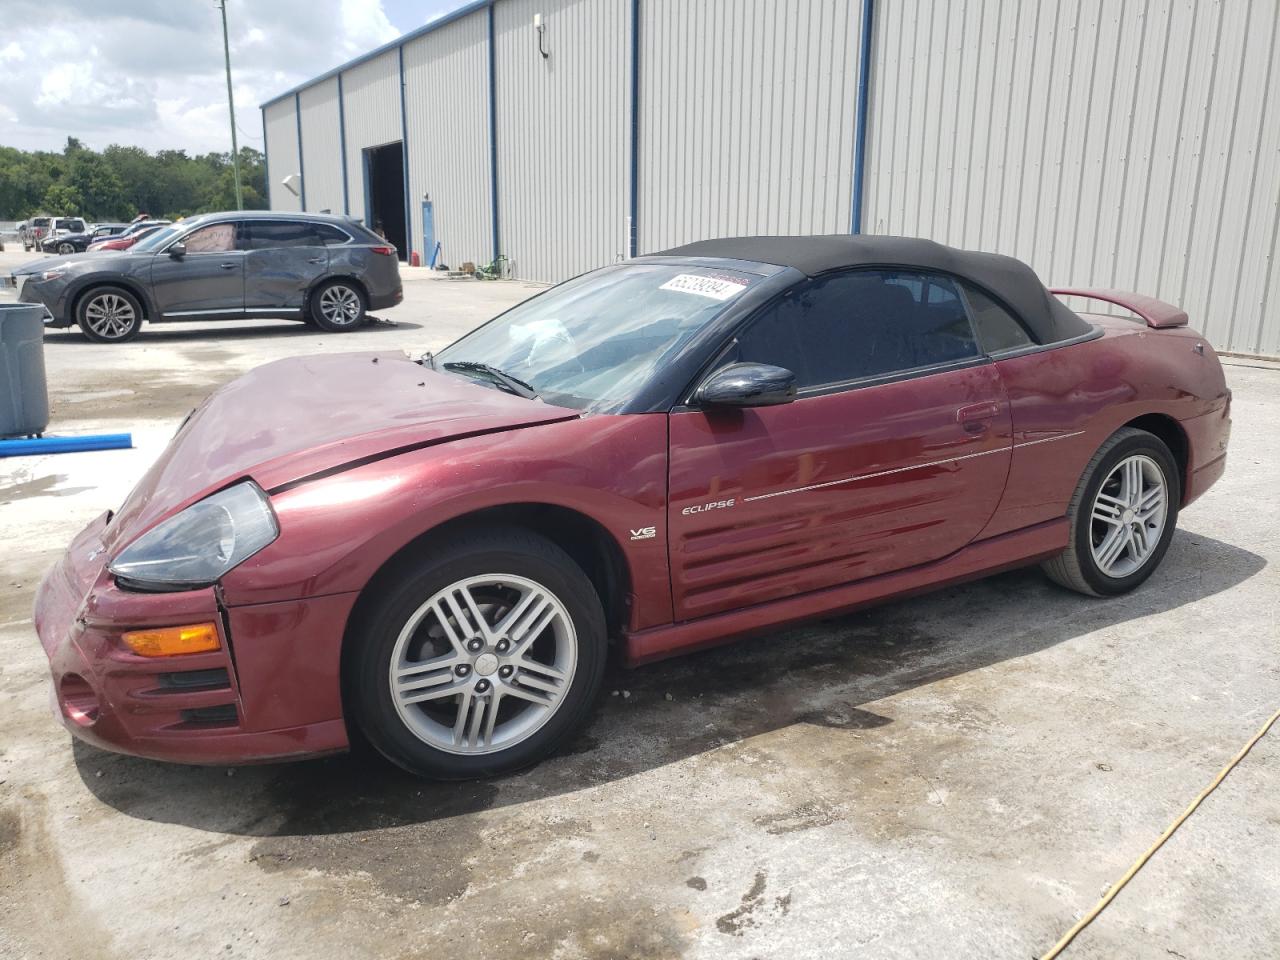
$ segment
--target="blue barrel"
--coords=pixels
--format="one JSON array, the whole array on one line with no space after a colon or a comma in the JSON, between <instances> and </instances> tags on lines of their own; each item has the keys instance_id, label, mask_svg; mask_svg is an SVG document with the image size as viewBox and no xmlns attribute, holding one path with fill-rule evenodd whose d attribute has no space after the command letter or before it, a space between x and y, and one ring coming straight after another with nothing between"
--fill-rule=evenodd
<instances>
[{"instance_id":1,"label":"blue barrel","mask_svg":"<svg viewBox=\"0 0 1280 960\"><path fill-rule=\"evenodd\" d=\"M49 421L49 406L43 349L43 306L24 304L0 304L0 437L28 436L44 433Z\"/></svg>"}]
</instances>

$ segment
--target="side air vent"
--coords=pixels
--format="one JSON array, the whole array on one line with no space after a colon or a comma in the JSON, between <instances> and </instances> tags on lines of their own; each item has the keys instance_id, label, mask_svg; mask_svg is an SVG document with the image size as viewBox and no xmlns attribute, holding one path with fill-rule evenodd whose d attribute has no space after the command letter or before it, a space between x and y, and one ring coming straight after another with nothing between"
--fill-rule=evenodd
<instances>
[{"instance_id":1,"label":"side air vent","mask_svg":"<svg viewBox=\"0 0 1280 960\"><path fill-rule=\"evenodd\" d=\"M228 673L225 668L165 673L158 674L157 681L160 688L168 690L181 690L229 688L230 684Z\"/></svg>"}]
</instances>

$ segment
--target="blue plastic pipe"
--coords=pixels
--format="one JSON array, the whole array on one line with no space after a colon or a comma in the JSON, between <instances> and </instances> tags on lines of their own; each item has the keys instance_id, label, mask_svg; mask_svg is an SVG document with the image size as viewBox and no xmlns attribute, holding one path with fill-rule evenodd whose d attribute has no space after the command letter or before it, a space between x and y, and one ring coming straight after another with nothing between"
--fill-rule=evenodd
<instances>
[{"instance_id":1,"label":"blue plastic pipe","mask_svg":"<svg viewBox=\"0 0 1280 960\"><path fill-rule=\"evenodd\" d=\"M0 440L0 457L13 456L27 456L114 449L127 449L132 447L131 433L64 437L49 436L31 439Z\"/></svg>"}]
</instances>

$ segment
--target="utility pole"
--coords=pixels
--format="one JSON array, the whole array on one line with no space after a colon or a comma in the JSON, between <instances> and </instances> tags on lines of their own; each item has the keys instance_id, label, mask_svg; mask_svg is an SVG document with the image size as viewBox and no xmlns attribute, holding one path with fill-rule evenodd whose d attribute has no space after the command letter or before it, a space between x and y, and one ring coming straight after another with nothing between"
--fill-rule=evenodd
<instances>
[{"instance_id":1,"label":"utility pole","mask_svg":"<svg viewBox=\"0 0 1280 960\"><path fill-rule=\"evenodd\" d=\"M243 203L240 174L236 126L232 85L226 9L226 0L217 0L221 11L227 84L228 103L230 114L232 153L235 189L236 209L243 210Z\"/></svg>"}]
</instances>

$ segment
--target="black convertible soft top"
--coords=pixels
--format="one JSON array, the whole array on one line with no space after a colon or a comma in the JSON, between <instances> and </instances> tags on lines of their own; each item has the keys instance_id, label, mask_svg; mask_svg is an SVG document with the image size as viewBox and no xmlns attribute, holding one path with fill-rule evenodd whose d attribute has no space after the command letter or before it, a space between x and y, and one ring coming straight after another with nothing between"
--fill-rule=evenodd
<instances>
[{"instance_id":1,"label":"black convertible soft top","mask_svg":"<svg viewBox=\"0 0 1280 960\"><path fill-rule=\"evenodd\" d=\"M1094 328L1050 294L1030 267L1014 258L996 254L965 251L925 239L887 236L838 234L814 236L761 236L704 240L663 251L653 256L730 259L792 267L811 277L835 270L856 267L897 267L937 271L957 276L985 289L1018 315L1039 343L1051 343L1089 334Z\"/></svg>"}]
</instances>

